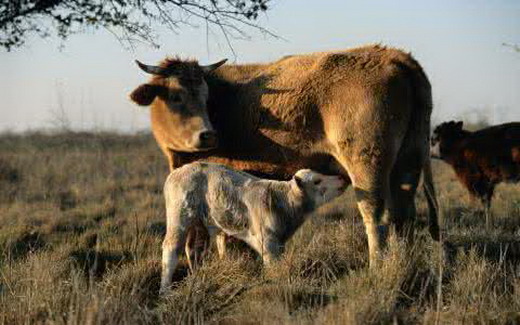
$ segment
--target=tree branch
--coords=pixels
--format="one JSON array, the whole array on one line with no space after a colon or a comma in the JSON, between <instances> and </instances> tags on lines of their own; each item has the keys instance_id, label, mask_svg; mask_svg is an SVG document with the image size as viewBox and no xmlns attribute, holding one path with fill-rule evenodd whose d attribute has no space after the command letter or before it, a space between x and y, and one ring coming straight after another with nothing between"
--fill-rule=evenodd
<instances>
[{"instance_id":1,"label":"tree branch","mask_svg":"<svg viewBox=\"0 0 520 325\"><path fill-rule=\"evenodd\" d=\"M260 12L266 12L270 0L2 0L8 2L0 5L0 46L8 50L12 48L22 46L29 35L35 34L41 37L47 37L54 34L64 40L72 34L83 32L87 27L96 28L103 28L111 32L120 41L124 40L131 46L131 42L140 41L156 46L153 30L156 25L166 25L171 31L178 32L182 25L191 25L190 20L197 20L204 21L209 25L217 26L226 39L227 44L231 47L231 37L243 37L247 35L243 28L250 28L258 30L271 36L277 37L274 33L254 23ZM41 24L41 21L49 22L50 25Z\"/></svg>"}]
</instances>

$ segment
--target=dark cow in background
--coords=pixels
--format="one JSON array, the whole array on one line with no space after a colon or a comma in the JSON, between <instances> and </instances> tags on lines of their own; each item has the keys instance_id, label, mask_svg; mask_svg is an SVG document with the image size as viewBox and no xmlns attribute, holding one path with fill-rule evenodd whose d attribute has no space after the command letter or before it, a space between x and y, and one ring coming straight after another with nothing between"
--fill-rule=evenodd
<instances>
[{"instance_id":1,"label":"dark cow in background","mask_svg":"<svg viewBox=\"0 0 520 325\"><path fill-rule=\"evenodd\" d=\"M240 65L222 65L224 61L204 67L195 61L167 58L157 66L138 63L141 69L153 76L150 80L135 89L129 97L138 104L151 107L152 130L159 145L169 160L172 169L197 160L203 160L220 163L258 175L279 179L289 179L297 170L309 168L324 174L339 174L354 187L357 203L363 219L368 239L370 266L378 261L382 236L387 225L392 223L401 232L413 225L416 212L414 198L423 170L430 214L430 229L434 237L438 236L435 196L431 178L429 149L430 119L432 108L431 88L427 77L418 62L409 54L399 50L378 46L367 46L341 51L288 56L272 63Z\"/></svg>"},{"instance_id":2,"label":"dark cow in background","mask_svg":"<svg viewBox=\"0 0 520 325\"><path fill-rule=\"evenodd\" d=\"M458 178L468 190L472 197L479 199L482 203L486 211L486 224L489 224L489 211L495 186L502 182L520 182L520 122L515 122L498 125L473 132L462 129L463 122L450 121L439 125L435 128L431 142L432 146L431 151L432 157L438 157L453 167Z\"/></svg>"}]
</instances>

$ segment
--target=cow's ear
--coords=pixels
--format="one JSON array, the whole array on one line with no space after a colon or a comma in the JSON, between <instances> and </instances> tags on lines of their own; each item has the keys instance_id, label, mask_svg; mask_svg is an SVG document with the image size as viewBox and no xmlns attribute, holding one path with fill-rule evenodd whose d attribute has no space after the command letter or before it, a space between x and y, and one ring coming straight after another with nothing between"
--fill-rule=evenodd
<instances>
[{"instance_id":1,"label":"cow's ear","mask_svg":"<svg viewBox=\"0 0 520 325\"><path fill-rule=\"evenodd\" d=\"M460 121L456 123L456 126L458 129L462 129L463 123L463 121Z\"/></svg>"},{"instance_id":2,"label":"cow's ear","mask_svg":"<svg viewBox=\"0 0 520 325\"><path fill-rule=\"evenodd\" d=\"M137 104L142 106L146 106L150 105L158 94L159 91L158 86L147 84L143 84L139 86L129 95L131 100L135 102Z\"/></svg>"}]
</instances>

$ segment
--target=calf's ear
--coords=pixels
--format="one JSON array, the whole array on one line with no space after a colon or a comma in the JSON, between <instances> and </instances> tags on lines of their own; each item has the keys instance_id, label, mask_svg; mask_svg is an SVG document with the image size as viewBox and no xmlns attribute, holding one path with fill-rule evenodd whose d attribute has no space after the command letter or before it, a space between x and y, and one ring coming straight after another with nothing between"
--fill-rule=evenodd
<instances>
[{"instance_id":1,"label":"calf's ear","mask_svg":"<svg viewBox=\"0 0 520 325\"><path fill-rule=\"evenodd\" d=\"M158 94L159 91L158 86L147 84L143 84L139 86L131 93L130 94L130 99L140 106L146 106L150 105Z\"/></svg>"},{"instance_id":2,"label":"calf's ear","mask_svg":"<svg viewBox=\"0 0 520 325\"><path fill-rule=\"evenodd\" d=\"M303 190L304 188L304 182L299 176L295 175L294 174L293 178L295 181L298 187Z\"/></svg>"}]
</instances>

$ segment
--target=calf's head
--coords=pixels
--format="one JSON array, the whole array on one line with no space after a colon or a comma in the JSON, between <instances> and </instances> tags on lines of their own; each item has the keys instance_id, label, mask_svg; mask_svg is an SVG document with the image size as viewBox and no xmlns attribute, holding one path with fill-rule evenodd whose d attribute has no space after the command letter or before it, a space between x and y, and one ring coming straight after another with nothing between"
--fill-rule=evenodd
<instances>
[{"instance_id":1,"label":"calf's head","mask_svg":"<svg viewBox=\"0 0 520 325\"><path fill-rule=\"evenodd\" d=\"M345 181L339 176L329 176L307 169L298 170L293 177L293 180L296 185L303 193L306 199L310 200L315 207L317 207L335 198L341 194L345 187Z\"/></svg>"},{"instance_id":2,"label":"calf's head","mask_svg":"<svg viewBox=\"0 0 520 325\"><path fill-rule=\"evenodd\" d=\"M464 131L462 130L463 122L461 121L456 122L451 120L450 122L446 122L439 125L434 129L433 134L431 140L430 153L432 157L443 159L448 155L454 143L464 135Z\"/></svg>"},{"instance_id":3,"label":"calf's head","mask_svg":"<svg viewBox=\"0 0 520 325\"><path fill-rule=\"evenodd\" d=\"M201 66L195 61L185 61L169 58L162 61L158 66L148 65L135 61L143 71L152 75L148 83L138 86L130 95L131 100L142 106L151 106L151 115L153 132L168 149L185 152L193 152L209 150L217 146L217 134L210 122L207 109L208 91L205 75L227 62L225 60L206 66Z\"/></svg>"}]
</instances>

